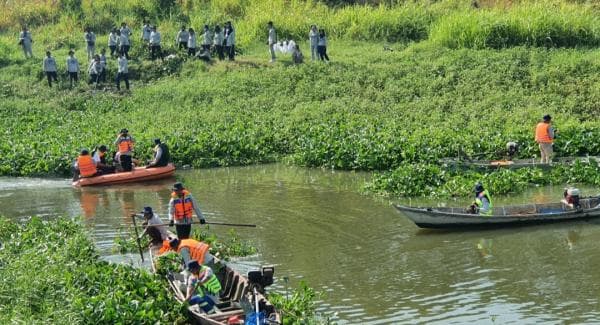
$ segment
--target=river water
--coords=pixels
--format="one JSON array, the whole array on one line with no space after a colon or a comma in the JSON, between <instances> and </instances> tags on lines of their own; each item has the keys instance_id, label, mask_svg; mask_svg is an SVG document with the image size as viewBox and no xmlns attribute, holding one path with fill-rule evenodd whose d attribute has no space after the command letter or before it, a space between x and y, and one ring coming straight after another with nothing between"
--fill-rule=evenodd
<instances>
[{"instance_id":1,"label":"river water","mask_svg":"<svg viewBox=\"0 0 600 325\"><path fill-rule=\"evenodd\" d=\"M275 164L246 167L178 171L177 176L197 198L208 221L257 224L258 228L237 228L237 233L242 239L251 241L259 250L260 254L235 262L242 269L250 269L266 263L276 266L276 284L271 289L284 293L286 286L295 287L301 280L324 294L318 309L341 324L399 324L430 323L525 324L600 323L600 221L586 221L508 229L459 232L421 230L390 206L391 201L415 205L442 204L450 206L467 206L468 199L447 201L394 199L390 201L363 195L358 191L370 174L299 168ZM119 230L128 231L131 220L128 215L150 205L165 218L171 186L174 179L144 184L111 187L74 189L66 179L0 178L0 214L20 220L30 215L39 215L51 219L59 215L79 216L90 229L101 253L109 260L143 266L137 254L119 255L111 250ZM562 191L561 187L542 187L511 197L495 197L495 205L535 202L540 203L560 200ZM226 234L230 228L213 226L215 233ZM584 194L597 194L596 189L586 188ZM288 285L282 280L289 277Z\"/></svg>"}]
</instances>

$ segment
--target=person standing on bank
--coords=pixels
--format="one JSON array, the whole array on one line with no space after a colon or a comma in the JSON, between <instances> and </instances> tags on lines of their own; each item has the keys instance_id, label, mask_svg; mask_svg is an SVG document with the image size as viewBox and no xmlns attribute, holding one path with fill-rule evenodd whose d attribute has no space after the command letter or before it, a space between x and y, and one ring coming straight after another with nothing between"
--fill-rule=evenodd
<instances>
[{"instance_id":1,"label":"person standing on bank","mask_svg":"<svg viewBox=\"0 0 600 325\"><path fill-rule=\"evenodd\" d=\"M220 61L224 60L224 48L223 50L224 36L223 31L222 31L220 26L216 24L214 31L214 49L216 52Z\"/></svg>"},{"instance_id":2,"label":"person standing on bank","mask_svg":"<svg viewBox=\"0 0 600 325\"><path fill-rule=\"evenodd\" d=\"M181 49L185 49L189 48L187 47L189 36L189 34L185 26L182 26L180 31L177 33L176 40L177 44L178 42L178 47L181 51Z\"/></svg>"},{"instance_id":3,"label":"person standing on bank","mask_svg":"<svg viewBox=\"0 0 600 325\"><path fill-rule=\"evenodd\" d=\"M122 80L125 82L126 90L129 90L130 88L128 73L128 61L126 57L125 53L122 53L118 59L118 71L116 77L116 84L117 90L121 90L120 85Z\"/></svg>"},{"instance_id":4,"label":"person standing on bank","mask_svg":"<svg viewBox=\"0 0 600 325\"><path fill-rule=\"evenodd\" d=\"M309 38L311 54L311 60L313 61L319 59L318 50L317 51L318 46L319 32L318 34L317 26L315 25L311 25L309 33Z\"/></svg>"},{"instance_id":5,"label":"person standing on bank","mask_svg":"<svg viewBox=\"0 0 600 325\"><path fill-rule=\"evenodd\" d=\"M116 28L113 28L110 33L108 37L108 46L110 50L110 54L112 58L114 58L117 51L117 47L119 43L119 39L120 37L119 33Z\"/></svg>"},{"instance_id":6,"label":"person standing on bank","mask_svg":"<svg viewBox=\"0 0 600 325\"><path fill-rule=\"evenodd\" d=\"M159 56L162 60L161 47L161 37L160 32L156 31L156 26L152 26L152 30L150 36L149 44L151 52L151 59L154 60Z\"/></svg>"},{"instance_id":7,"label":"person standing on bank","mask_svg":"<svg viewBox=\"0 0 600 325\"><path fill-rule=\"evenodd\" d=\"M230 21L228 21L225 26L224 34L225 42L225 53L228 55L228 59L232 62L235 58L235 31Z\"/></svg>"},{"instance_id":8,"label":"person standing on bank","mask_svg":"<svg viewBox=\"0 0 600 325\"><path fill-rule=\"evenodd\" d=\"M196 201L190 192L185 189L182 183L176 182L173 187L171 197L169 204L169 225L171 226L175 225L176 229L177 237L181 240L189 238L193 214L194 211L201 224L205 224L206 222L204 217Z\"/></svg>"},{"instance_id":9,"label":"person standing on bank","mask_svg":"<svg viewBox=\"0 0 600 325\"><path fill-rule=\"evenodd\" d=\"M131 32L124 22L123 24L124 27L122 27L119 32L119 41L120 53L125 55L126 58L129 59L129 55L128 54L130 47L130 34Z\"/></svg>"},{"instance_id":10,"label":"person standing on bank","mask_svg":"<svg viewBox=\"0 0 600 325\"><path fill-rule=\"evenodd\" d=\"M102 70L99 77L101 82L106 82L107 69L108 67L106 55L106 49L102 47L100 57L99 55Z\"/></svg>"},{"instance_id":11,"label":"person standing on bank","mask_svg":"<svg viewBox=\"0 0 600 325\"><path fill-rule=\"evenodd\" d=\"M268 39L267 44L269 47L269 52L271 56L271 58L269 62L275 62L276 58L275 52L275 48L274 47L277 42L277 34L272 21L268 21Z\"/></svg>"},{"instance_id":12,"label":"person standing on bank","mask_svg":"<svg viewBox=\"0 0 600 325\"><path fill-rule=\"evenodd\" d=\"M67 72L69 76L70 86L71 89L73 86L73 82L77 83L78 81L79 65L78 59L74 57L74 51L70 50L68 54L69 54L68 58L67 59Z\"/></svg>"},{"instance_id":13,"label":"person standing on bank","mask_svg":"<svg viewBox=\"0 0 600 325\"><path fill-rule=\"evenodd\" d=\"M141 40L144 45L145 46L147 46L149 44L150 36L152 29L148 21L146 20L144 20L142 29Z\"/></svg>"},{"instance_id":14,"label":"person standing on bank","mask_svg":"<svg viewBox=\"0 0 600 325\"><path fill-rule=\"evenodd\" d=\"M90 78L88 84L92 84L93 83L97 84L98 83L100 78L100 74L102 73L102 65L100 61L100 57L97 55L95 55L89 65L88 69L88 73Z\"/></svg>"},{"instance_id":15,"label":"person standing on bank","mask_svg":"<svg viewBox=\"0 0 600 325\"><path fill-rule=\"evenodd\" d=\"M92 32L90 28L86 28L85 30L84 37L87 47L86 46L88 61L93 60L95 56L95 49L96 35Z\"/></svg>"},{"instance_id":16,"label":"person standing on bank","mask_svg":"<svg viewBox=\"0 0 600 325\"><path fill-rule=\"evenodd\" d=\"M28 30L26 26L24 26L20 34L19 39L19 44L22 48L25 56L26 58L30 58L33 57L32 50L32 44L33 42L31 34Z\"/></svg>"},{"instance_id":17,"label":"person standing on bank","mask_svg":"<svg viewBox=\"0 0 600 325\"><path fill-rule=\"evenodd\" d=\"M43 70L45 73L47 77L49 87L52 87L52 80L53 80L58 83L57 72L57 67L55 59L51 56L51 52L47 50L46 54L46 58L44 58L43 63Z\"/></svg>"},{"instance_id":18,"label":"person standing on bank","mask_svg":"<svg viewBox=\"0 0 600 325\"><path fill-rule=\"evenodd\" d=\"M209 25L204 25L204 27L202 37L202 42L201 46L203 51L210 51L211 46L213 43L213 36L209 28ZM219 45L222 45L222 40L221 38L221 44Z\"/></svg>"},{"instance_id":19,"label":"person standing on bank","mask_svg":"<svg viewBox=\"0 0 600 325\"><path fill-rule=\"evenodd\" d=\"M128 133L128 129L121 129L121 130L117 137L115 141L115 145L117 146L118 159L120 162L123 171L132 171L132 158L134 145L135 141Z\"/></svg>"},{"instance_id":20,"label":"person standing on bank","mask_svg":"<svg viewBox=\"0 0 600 325\"><path fill-rule=\"evenodd\" d=\"M188 36L189 34L187 43L188 53L189 56L194 56L196 53L196 46L197 40L195 32L193 28L189 28L188 34Z\"/></svg>"},{"instance_id":21,"label":"person standing on bank","mask_svg":"<svg viewBox=\"0 0 600 325\"><path fill-rule=\"evenodd\" d=\"M537 124L535 132L535 140L539 145L541 156L541 163L548 164L552 162L553 150L553 142L555 138L555 134L559 131L554 129L551 125L551 115L544 115L542 121Z\"/></svg>"},{"instance_id":22,"label":"person standing on bank","mask_svg":"<svg viewBox=\"0 0 600 325\"><path fill-rule=\"evenodd\" d=\"M152 161L146 166L146 168L161 167L167 166L170 161L170 155L169 150L166 144L162 143L160 139L156 138L158 139L154 139L155 146L153 150L154 152L154 157Z\"/></svg>"},{"instance_id":23,"label":"person standing on bank","mask_svg":"<svg viewBox=\"0 0 600 325\"><path fill-rule=\"evenodd\" d=\"M317 49L319 56L320 60L329 62L329 58L326 51L327 51L327 38L324 29L319 30L318 44Z\"/></svg>"}]
</instances>

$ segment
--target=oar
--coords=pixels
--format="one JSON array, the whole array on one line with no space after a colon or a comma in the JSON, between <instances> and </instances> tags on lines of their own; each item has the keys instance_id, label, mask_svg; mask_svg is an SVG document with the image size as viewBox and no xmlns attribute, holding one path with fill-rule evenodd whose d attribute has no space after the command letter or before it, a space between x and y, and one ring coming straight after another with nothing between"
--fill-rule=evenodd
<instances>
[{"instance_id":1,"label":"oar","mask_svg":"<svg viewBox=\"0 0 600 325\"><path fill-rule=\"evenodd\" d=\"M219 225L226 226L245 227L256 227L256 225L254 224L240 224L232 223L212 222L206 222L203 224L210 225ZM154 227L169 226L169 224L162 224L158 225L147 225L147 227ZM188 223L191 224L202 224L199 222L191 222L193 223Z\"/></svg>"},{"instance_id":2,"label":"oar","mask_svg":"<svg viewBox=\"0 0 600 325\"><path fill-rule=\"evenodd\" d=\"M134 226L136 237L138 247L142 262L144 262L144 258L140 242L140 238L138 233L137 226L135 218L135 215L131 215Z\"/></svg>"}]
</instances>

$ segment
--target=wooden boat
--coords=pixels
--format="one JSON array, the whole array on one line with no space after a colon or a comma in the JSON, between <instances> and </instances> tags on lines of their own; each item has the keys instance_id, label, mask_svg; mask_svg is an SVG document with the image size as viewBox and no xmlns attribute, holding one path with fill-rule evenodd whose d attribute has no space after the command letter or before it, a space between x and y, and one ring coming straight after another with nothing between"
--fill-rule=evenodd
<instances>
[{"instance_id":1,"label":"wooden boat","mask_svg":"<svg viewBox=\"0 0 600 325\"><path fill-rule=\"evenodd\" d=\"M489 216L468 213L466 208L441 208L409 207L394 204L394 207L421 228L456 228L479 227L498 227L548 223L594 218L600 216L600 197L580 199L581 209L575 209L570 207L564 203L530 204L499 207L494 208L493 215Z\"/></svg>"},{"instance_id":2,"label":"wooden boat","mask_svg":"<svg viewBox=\"0 0 600 325\"><path fill-rule=\"evenodd\" d=\"M579 161L582 163L589 163L591 162L600 163L600 157L590 156L586 157L562 157L554 158L551 164L540 163L539 158L506 160L468 160L453 158L446 158L441 160L440 163L447 167L460 168L485 169L496 169L503 168L516 169L528 167L535 167L544 169L548 169L558 165L569 165Z\"/></svg>"},{"instance_id":3,"label":"wooden boat","mask_svg":"<svg viewBox=\"0 0 600 325\"><path fill-rule=\"evenodd\" d=\"M109 174L98 176L81 178L71 184L74 186L85 186L108 185L155 180L170 177L175 173L175 166L171 164L166 165L168 166L152 168L138 167L129 172L122 172Z\"/></svg>"},{"instance_id":4,"label":"wooden boat","mask_svg":"<svg viewBox=\"0 0 600 325\"><path fill-rule=\"evenodd\" d=\"M266 324L281 324L281 317L274 307L264 295L264 288L272 283L274 270L272 266L264 267L259 271L252 271L248 273L248 278L242 275L224 262L211 255L207 260L212 261L204 264L212 268L221 283L222 288L215 306L215 313L207 314L196 305L187 307L196 324L211 325L243 324L247 314L257 309L264 314ZM173 273L173 277L167 277L169 285L177 300L183 302L186 292L186 282L188 273ZM153 272L156 272L156 263L161 245L150 245L150 252Z\"/></svg>"}]
</instances>

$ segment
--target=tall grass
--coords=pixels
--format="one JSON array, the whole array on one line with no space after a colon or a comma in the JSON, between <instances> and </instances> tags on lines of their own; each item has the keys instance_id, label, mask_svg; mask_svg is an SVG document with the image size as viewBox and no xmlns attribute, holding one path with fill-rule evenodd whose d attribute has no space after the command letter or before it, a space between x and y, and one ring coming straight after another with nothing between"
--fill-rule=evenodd
<instances>
[{"instance_id":1,"label":"tall grass","mask_svg":"<svg viewBox=\"0 0 600 325\"><path fill-rule=\"evenodd\" d=\"M564 4L555 5L539 3L514 6L507 10L497 8L456 12L435 22L431 29L430 40L435 43L452 48L503 48L522 45L540 47L573 47L584 46L591 47L600 45L600 20L597 12L586 6L579 6Z\"/></svg>"}]
</instances>

